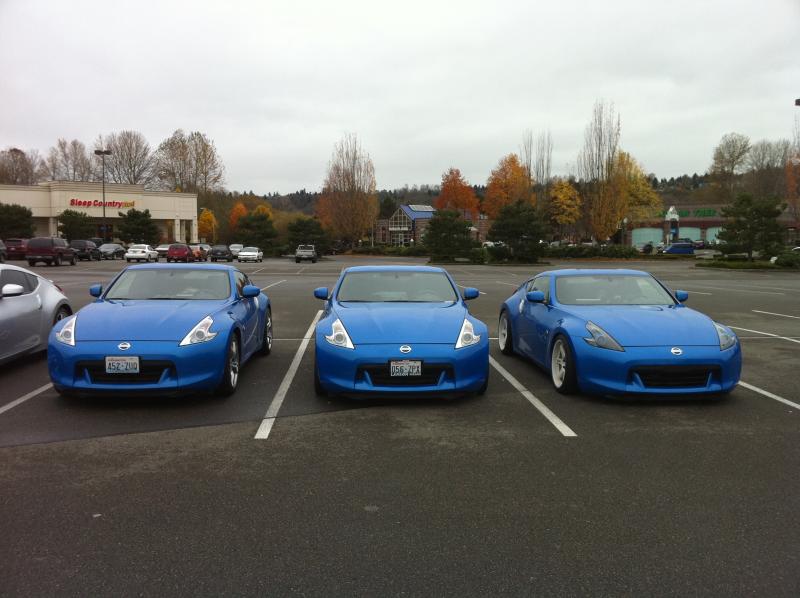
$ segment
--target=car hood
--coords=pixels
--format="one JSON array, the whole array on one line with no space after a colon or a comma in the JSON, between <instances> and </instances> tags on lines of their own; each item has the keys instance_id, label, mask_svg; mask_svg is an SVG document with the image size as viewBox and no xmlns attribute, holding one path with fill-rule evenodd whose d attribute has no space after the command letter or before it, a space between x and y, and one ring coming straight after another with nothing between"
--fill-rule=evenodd
<instances>
[{"instance_id":1,"label":"car hood","mask_svg":"<svg viewBox=\"0 0 800 598\"><path fill-rule=\"evenodd\" d=\"M685 307L649 306L569 306L568 311L582 319L595 323L611 335L623 346L661 346L665 345L682 346L710 346L719 344L719 339L712 320L706 315Z\"/></svg>"},{"instance_id":2,"label":"car hood","mask_svg":"<svg viewBox=\"0 0 800 598\"><path fill-rule=\"evenodd\" d=\"M343 323L354 344L411 343L432 343L455 344L467 312L466 308L460 303L360 303L346 302L337 304L334 311Z\"/></svg>"},{"instance_id":3,"label":"car hood","mask_svg":"<svg viewBox=\"0 0 800 598\"><path fill-rule=\"evenodd\" d=\"M180 341L203 318L218 311L226 302L223 301L143 300L114 300L91 303L78 312L75 330L76 341L131 341L135 340L166 341Z\"/></svg>"}]
</instances>

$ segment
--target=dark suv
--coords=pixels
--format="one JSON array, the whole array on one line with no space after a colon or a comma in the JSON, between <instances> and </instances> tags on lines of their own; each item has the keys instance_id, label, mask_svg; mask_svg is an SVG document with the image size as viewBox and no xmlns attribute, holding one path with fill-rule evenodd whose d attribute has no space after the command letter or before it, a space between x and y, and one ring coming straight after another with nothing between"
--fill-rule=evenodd
<instances>
[{"instance_id":1,"label":"dark suv","mask_svg":"<svg viewBox=\"0 0 800 598\"><path fill-rule=\"evenodd\" d=\"M79 260L97 260L97 261L101 260L101 254L95 243L89 240L75 240L70 242L69 246L75 250L76 256Z\"/></svg>"},{"instance_id":2,"label":"dark suv","mask_svg":"<svg viewBox=\"0 0 800 598\"><path fill-rule=\"evenodd\" d=\"M0 263L4 263L6 261L7 257L7 252L6 247L2 240L0 240Z\"/></svg>"},{"instance_id":3,"label":"dark suv","mask_svg":"<svg viewBox=\"0 0 800 598\"><path fill-rule=\"evenodd\" d=\"M28 239L22 238L10 238L5 240L7 255L7 259L17 259L21 260L25 259L26 248Z\"/></svg>"},{"instance_id":4,"label":"dark suv","mask_svg":"<svg viewBox=\"0 0 800 598\"><path fill-rule=\"evenodd\" d=\"M227 245L214 245L211 249L209 254L212 262L215 262L219 260L224 260L230 262L234 261L234 256L230 249Z\"/></svg>"},{"instance_id":5,"label":"dark suv","mask_svg":"<svg viewBox=\"0 0 800 598\"><path fill-rule=\"evenodd\" d=\"M68 245L65 239L56 237L36 237L28 241L25 258L28 262L29 266L33 266L38 262L44 262L49 265L60 266L63 262L67 262L74 266L76 263L76 257L75 250Z\"/></svg>"}]
</instances>

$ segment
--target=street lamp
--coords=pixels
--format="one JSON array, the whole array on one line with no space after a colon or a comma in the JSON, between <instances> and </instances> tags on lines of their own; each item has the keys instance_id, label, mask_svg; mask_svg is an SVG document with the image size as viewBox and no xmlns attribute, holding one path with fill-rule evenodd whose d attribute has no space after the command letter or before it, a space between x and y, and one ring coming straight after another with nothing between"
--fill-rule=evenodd
<instances>
[{"instance_id":1,"label":"street lamp","mask_svg":"<svg viewBox=\"0 0 800 598\"><path fill-rule=\"evenodd\" d=\"M101 157L102 165L102 196L103 218L103 241L108 242L107 235L106 206L105 193L105 156L113 154L110 149L94 149L94 154Z\"/></svg>"}]
</instances>

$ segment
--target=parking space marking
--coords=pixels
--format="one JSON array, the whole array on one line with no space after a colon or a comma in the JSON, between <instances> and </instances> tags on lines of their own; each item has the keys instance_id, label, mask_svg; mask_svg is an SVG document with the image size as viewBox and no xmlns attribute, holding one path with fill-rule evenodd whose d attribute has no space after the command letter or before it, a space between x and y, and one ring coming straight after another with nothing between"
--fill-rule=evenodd
<instances>
[{"instance_id":1,"label":"parking space marking","mask_svg":"<svg viewBox=\"0 0 800 598\"><path fill-rule=\"evenodd\" d=\"M520 286L518 284L514 284L501 281L494 281L498 284L506 285L509 286L516 287Z\"/></svg>"},{"instance_id":2,"label":"parking space marking","mask_svg":"<svg viewBox=\"0 0 800 598\"><path fill-rule=\"evenodd\" d=\"M457 284L457 286L463 289L468 288L463 285ZM480 295L484 295L487 293L480 291L479 292Z\"/></svg>"},{"instance_id":3,"label":"parking space marking","mask_svg":"<svg viewBox=\"0 0 800 598\"><path fill-rule=\"evenodd\" d=\"M694 294L702 295L706 295L710 296L713 295L712 293L696 291L686 291Z\"/></svg>"},{"instance_id":4,"label":"parking space marking","mask_svg":"<svg viewBox=\"0 0 800 598\"><path fill-rule=\"evenodd\" d=\"M752 310L753 312L758 313L777 316L796 319L800 319L800 316L798 316L783 314L773 312L758 310Z\"/></svg>"},{"instance_id":5,"label":"parking space marking","mask_svg":"<svg viewBox=\"0 0 800 598\"><path fill-rule=\"evenodd\" d=\"M507 382L508 382L519 392L565 437L575 437L578 435L572 430L534 395L523 386L519 381L497 362L494 358L490 356L490 363Z\"/></svg>"},{"instance_id":6,"label":"parking space marking","mask_svg":"<svg viewBox=\"0 0 800 598\"><path fill-rule=\"evenodd\" d=\"M48 390L53 387L53 383L49 383L44 385L1 407L0 408L0 414L1 414L38 395Z\"/></svg>"},{"instance_id":7,"label":"parking space marking","mask_svg":"<svg viewBox=\"0 0 800 598\"><path fill-rule=\"evenodd\" d=\"M722 287L712 286L701 284L703 285L697 285L692 282L692 286L709 289L720 290L730 292L742 292L759 294L763 294L785 296L785 293L779 292L761 291L749 290L751 289L735 288L736 289Z\"/></svg>"},{"instance_id":8,"label":"parking space marking","mask_svg":"<svg viewBox=\"0 0 800 598\"><path fill-rule=\"evenodd\" d=\"M266 286L261 288L262 291L272 287L275 286L276 286L284 282L286 282L286 280L281 280L270 284Z\"/></svg>"},{"instance_id":9,"label":"parking space marking","mask_svg":"<svg viewBox=\"0 0 800 598\"><path fill-rule=\"evenodd\" d=\"M755 386L742 381L739 381L738 385L757 393L785 404L795 409L800 410L800 405L770 392Z\"/></svg>"},{"instance_id":10,"label":"parking space marking","mask_svg":"<svg viewBox=\"0 0 800 598\"><path fill-rule=\"evenodd\" d=\"M296 373L306 349L311 339L316 325L323 311L319 309L313 319L274 397L254 438L264 440L268 438L274 424L275 417L276 418Z\"/></svg>"},{"instance_id":11,"label":"parking space marking","mask_svg":"<svg viewBox=\"0 0 800 598\"><path fill-rule=\"evenodd\" d=\"M248 273L251 274L255 274L260 272L264 270L267 267L263 267Z\"/></svg>"},{"instance_id":12,"label":"parking space marking","mask_svg":"<svg viewBox=\"0 0 800 598\"><path fill-rule=\"evenodd\" d=\"M760 334L766 336L780 339L785 340L791 342L800 344L800 340L771 333L755 330L734 326L728 326L735 330L740 330L753 333Z\"/></svg>"},{"instance_id":13,"label":"parking space marking","mask_svg":"<svg viewBox=\"0 0 800 598\"><path fill-rule=\"evenodd\" d=\"M307 267L308 269L308 265L301 267L301 269L297 271L296 275L297 274L301 274Z\"/></svg>"}]
</instances>

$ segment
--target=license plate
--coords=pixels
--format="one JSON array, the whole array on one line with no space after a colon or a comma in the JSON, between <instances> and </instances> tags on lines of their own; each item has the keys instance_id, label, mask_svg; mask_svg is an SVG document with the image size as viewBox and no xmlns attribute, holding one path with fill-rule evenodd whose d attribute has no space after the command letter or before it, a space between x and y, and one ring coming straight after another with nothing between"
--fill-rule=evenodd
<instances>
[{"instance_id":1,"label":"license plate","mask_svg":"<svg viewBox=\"0 0 800 598\"><path fill-rule=\"evenodd\" d=\"M139 374L139 356L107 356L105 359L106 373Z\"/></svg>"},{"instance_id":2,"label":"license plate","mask_svg":"<svg viewBox=\"0 0 800 598\"><path fill-rule=\"evenodd\" d=\"M399 361L390 361L390 377L398 377L421 376L421 372L422 362L418 360L403 360Z\"/></svg>"}]
</instances>

